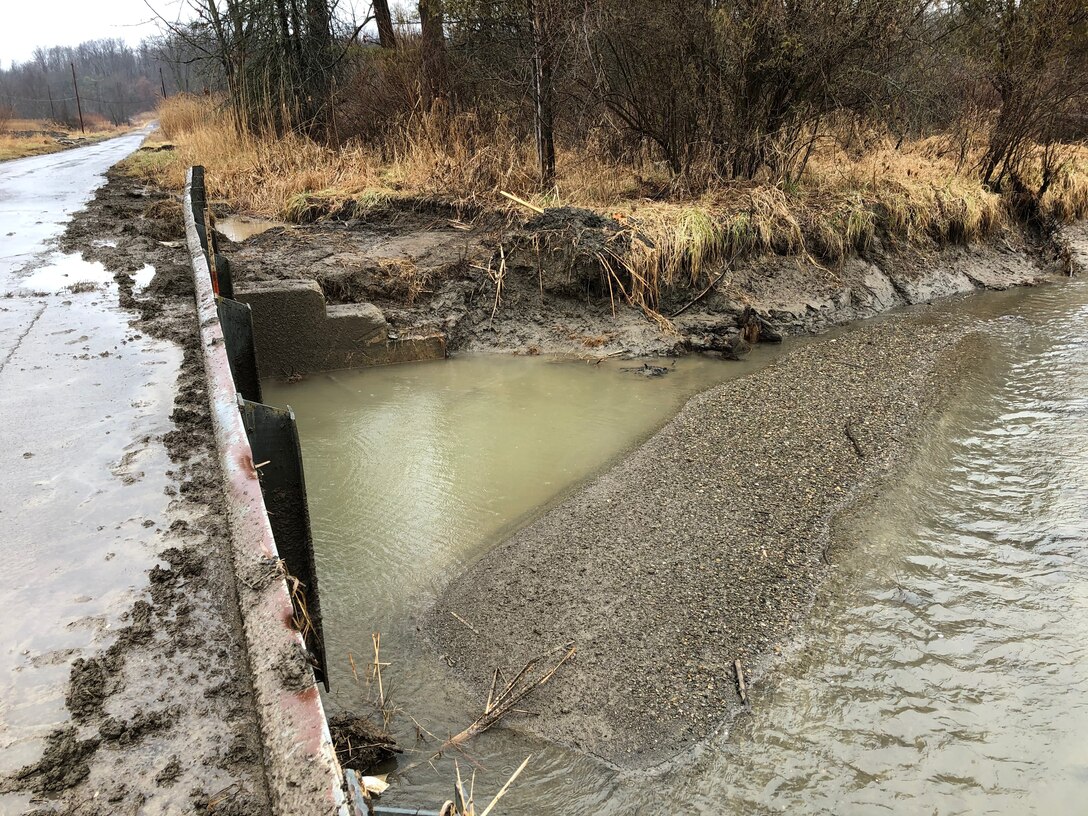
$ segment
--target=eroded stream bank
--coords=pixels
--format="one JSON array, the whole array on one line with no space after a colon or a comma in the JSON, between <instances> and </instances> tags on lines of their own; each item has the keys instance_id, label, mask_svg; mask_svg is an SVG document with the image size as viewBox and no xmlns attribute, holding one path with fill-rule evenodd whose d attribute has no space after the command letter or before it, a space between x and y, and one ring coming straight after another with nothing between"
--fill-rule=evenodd
<instances>
[{"instance_id":1,"label":"eroded stream bank","mask_svg":"<svg viewBox=\"0 0 1088 816\"><path fill-rule=\"evenodd\" d=\"M528 750L536 751L531 774L523 778L523 784L504 800L514 812L536 812L548 806L568 812L597 813L632 807L653 810L661 795L682 803L697 795L700 802L714 802L724 798L723 789L710 777L703 777L698 759L689 771L682 765L664 788L655 783L653 794L644 783L615 772L587 757L523 735L511 729L501 729L473 744L473 755L483 760L496 778L502 779ZM541 312L537 307L539 292L535 273L520 282L520 294L505 302L516 307L499 311L496 331L489 326L490 338L479 346L523 351L544 350L534 340L543 330L559 332L555 335L565 351L577 350L589 356L607 353L613 346L625 344L629 336L623 333L622 326L638 324L640 333L648 323L641 314L625 313L614 323L608 309L599 301L587 308L584 299L578 296L554 302ZM937 285L949 278L955 282L953 288L976 288L983 284L987 269L985 260L997 258L997 275L986 279L999 286L1030 280L1040 275L1040 268L1013 245L1004 252L993 247L961 251L974 259L966 265L971 274L948 277L948 266L939 264L911 277L910 270L906 270L903 277L887 277L887 285L868 287L865 274L852 279L862 300L859 305L834 282L829 283L828 293L814 295L815 305L801 299L790 314L814 316L812 326L819 325L820 315L845 319L899 303L951 291ZM160 241L138 239L138 251L134 252L126 221L152 203L156 205L156 219L168 213L170 204L126 199L136 185L118 178L101 196L103 206L94 211L86 226L95 229L94 220L99 220L117 234L121 247L97 246L86 234L79 239L88 257L102 257L109 267L136 272L150 259L160 256L163 263L176 263L177 247L171 246L173 235L164 234ZM410 626L403 626L404 640L415 639L405 647L405 653L416 652L432 663L418 673L408 670L398 679L395 667L386 675L395 685L391 693L392 700L399 700L408 713L414 713L412 699L418 688L441 689L428 703L443 710L447 721L437 726L439 734L444 726L451 730L462 727L467 720L477 714L483 701L477 690L466 690L451 682L446 660L435 664L433 653L427 653ZM400 781L392 800L412 803L442 801L448 794L449 768L441 767L435 772L422 768ZM463 304L469 308L460 313L466 327L474 325L483 332L490 309L490 300L478 286L473 285L467 299L462 280L453 279L454 288L446 302L457 312ZM356 647L355 654L363 674L369 653L369 635L376 627L357 611L345 606L345 615L352 617L353 632L344 638ZM725 486L726 499L744 499L750 480L762 478L765 462L757 458L748 463L740 478ZM344 681L339 684L345 707L357 708L374 691L346 679L350 669L340 666ZM736 416L746 421L761 414L765 406L750 389L738 390L747 407ZM183 293L174 289L181 277L163 276L152 284L150 293L166 297ZM417 304L417 313L443 320L450 315L443 311L443 303L424 299ZM366 566L361 555L354 553L342 563L348 582ZM639 506L651 521L660 513L661 503L642 497ZM324 257L328 266L335 266L338 260L328 253L320 256L297 258L311 268L317 268ZM934 338L933 351L936 355L948 339L939 332L927 330L918 336ZM408 602L418 600L419 575L411 574L411 580L398 582L414 595ZM726 303L722 319L726 332L735 330L735 314ZM415 749L414 726L403 724L402 743ZM398 433L411 430L393 425L385 437L395 445L399 440ZM564 309L562 322L551 322L555 312L549 310L554 303L560 303ZM726 749L712 741L703 756L716 756ZM397 325L397 306L391 305L386 313L395 329ZM390 234L380 233L368 237L376 246ZM774 289L775 277L772 273L764 282L768 292ZM396 648L387 637L383 642L383 655ZM367 447L367 456L387 456L380 449ZM620 333L607 336L604 327L621 326ZM362 496L351 499L357 502L370 501L372 497ZM783 292L796 294L801 290L782 287ZM413 665L407 656L400 661L407 667ZM318 254L322 251L319 243L310 245ZM331 658L343 662L345 656L330 654ZM690 576L679 574L671 577L682 581ZM684 761L691 761L695 755L685 752ZM556 432L556 445L566 441ZM279 401L298 403L292 396ZM884 301L878 297L880 291L889 295ZM151 300L146 300L141 306L151 308ZM367 466L367 461L356 462L357 467ZM379 488L374 497L387 494ZM832 453L837 457L841 452L836 446ZM511 279L511 295L517 291ZM232 258L241 254L231 248ZM426 751L429 746L421 745L417 750ZM848 373L851 366L838 366ZM668 547L675 547L675 541L669 540ZM440 526L442 514L435 514ZM633 350L650 348L634 345ZM653 483L646 482L648 494ZM666 600L675 602L675 593ZM963 327L956 327L952 334L958 333ZM508 523L517 524L516 515ZM393 632L394 643L400 633ZM455 503L444 508L448 513ZM760 278L752 271L753 281ZM685 478L693 473L688 467ZM345 539L339 536L333 545ZM349 227L335 227L342 231Z\"/></svg>"},{"instance_id":2,"label":"eroded stream bank","mask_svg":"<svg viewBox=\"0 0 1088 816\"><path fill-rule=\"evenodd\" d=\"M494 666L516 670L526 657L567 639L579 641L579 656L530 705L535 713L474 741L471 754L499 778L531 751L534 765L505 801L514 814L556 809L574 813L655 812L665 800L680 809L865 813L896 796L895 806L958 813L966 802L993 812L1022 813L1054 746L1068 743L1077 723L1062 722L1079 684L1067 682L1088 660L1076 637L1083 528L1076 472L1055 479L1056 451L1077 435L1088 287L1077 282L978 298L894 317L807 344L762 371L698 397L649 445L539 519L453 582L429 619L451 664L476 682L467 690L449 682L448 661L430 662L411 625L384 629L383 650L400 650L386 676L398 705L436 733L457 730L479 713ZM326 625L357 658L368 653L377 593L363 575L372 563L388 590L405 589L392 608L411 609L432 580L390 563L412 564L411 548L447 549L476 528L443 522L463 514L464 493L436 448L426 447L435 467L407 473L396 488L355 495L349 485L369 463L394 456L425 420L343 432L359 418L317 418L302 430L309 457L337 463L343 478L323 488L308 461L312 491L338 496L321 516L383 514L382 502L429 495L427 481L439 483L430 536L421 544L402 529L343 531L325 536L316 513L322 572L355 589ZM858 488L859 477L884 471L911 440L921 446L895 492L863 504L834 540L815 534ZM757 680L752 710L741 713L728 733L716 730L735 702L730 667L737 655L749 660ZM442 797L449 774L417 768L391 792L393 804ZM652 783L585 756L588 749L618 764L644 766L678 755ZM344 668L337 701L352 707L372 693ZM1058 796L1084 793L1079 759L1063 762ZM416 382L401 396L422 395L419 410L447 413L429 386ZM1029 757L1017 760L1009 753L1024 726L1037 738ZM360 385L377 372L363 372L354 391L372 412L385 398ZM285 389L280 399L295 404L316 381ZM416 748L411 720L402 718L402 742ZM1042 643L1032 636L1072 612ZM1025 687L1047 689L1045 700L1032 693L1027 714ZM993 451L987 439L1024 439ZM535 733L574 745L574 751L532 737ZM465 377L457 386L489 387L479 378ZM1037 444L1036 435L1054 434L1055 447ZM364 543L377 533L384 551Z\"/></svg>"}]
</instances>

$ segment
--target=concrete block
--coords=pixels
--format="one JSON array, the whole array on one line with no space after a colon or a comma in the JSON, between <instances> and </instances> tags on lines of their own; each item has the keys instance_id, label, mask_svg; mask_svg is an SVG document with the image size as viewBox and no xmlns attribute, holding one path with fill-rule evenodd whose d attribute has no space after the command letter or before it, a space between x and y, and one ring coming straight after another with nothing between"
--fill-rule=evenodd
<instances>
[{"instance_id":1,"label":"concrete block","mask_svg":"<svg viewBox=\"0 0 1088 816\"><path fill-rule=\"evenodd\" d=\"M367 303L326 306L324 295L316 282L309 280L287 280L238 287L236 300L249 304L252 310L255 343L262 377L281 377L323 371L444 358L446 354L445 336L438 334L389 340L390 327L378 306Z\"/></svg>"}]
</instances>

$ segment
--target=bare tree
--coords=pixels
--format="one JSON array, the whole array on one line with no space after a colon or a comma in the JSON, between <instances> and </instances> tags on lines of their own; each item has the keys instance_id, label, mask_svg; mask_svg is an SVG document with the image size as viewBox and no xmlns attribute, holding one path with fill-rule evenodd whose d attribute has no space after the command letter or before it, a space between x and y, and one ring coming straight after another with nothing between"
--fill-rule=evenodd
<instances>
[{"instance_id":1,"label":"bare tree","mask_svg":"<svg viewBox=\"0 0 1088 816\"><path fill-rule=\"evenodd\" d=\"M430 109L434 102L443 93L446 77L446 54L444 13L442 0L419 0L418 7L421 32L421 48L423 84L423 99L425 108Z\"/></svg>"},{"instance_id":2,"label":"bare tree","mask_svg":"<svg viewBox=\"0 0 1088 816\"><path fill-rule=\"evenodd\" d=\"M392 49L396 47L396 38L389 6L388 0L374 0L373 5L373 12L377 25L379 37L379 42L382 48Z\"/></svg>"}]
</instances>

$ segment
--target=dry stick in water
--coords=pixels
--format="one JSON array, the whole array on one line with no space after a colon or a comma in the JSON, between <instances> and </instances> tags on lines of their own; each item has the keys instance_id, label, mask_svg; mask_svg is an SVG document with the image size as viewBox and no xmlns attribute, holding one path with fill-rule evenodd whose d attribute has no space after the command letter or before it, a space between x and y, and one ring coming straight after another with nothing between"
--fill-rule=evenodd
<instances>
[{"instance_id":1,"label":"dry stick in water","mask_svg":"<svg viewBox=\"0 0 1088 816\"><path fill-rule=\"evenodd\" d=\"M736 659L734 665L739 695L742 703L747 703L747 689L742 665L740 659Z\"/></svg>"},{"instance_id":2,"label":"dry stick in water","mask_svg":"<svg viewBox=\"0 0 1088 816\"><path fill-rule=\"evenodd\" d=\"M380 662L380 645L381 633L372 633L372 639L374 651L374 662L373 660L374 674L378 683L381 706L384 708L385 702L383 685L381 673L381 667L391 665L387 663Z\"/></svg>"},{"instance_id":3,"label":"dry stick in water","mask_svg":"<svg viewBox=\"0 0 1088 816\"><path fill-rule=\"evenodd\" d=\"M481 816L488 816L488 815L525 768L533 755L529 755L512 775L480 815Z\"/></svg>"},{"instance_id":4,"label":"dry stick in water","mask_svg":"<svg viewBox=\"0 0 1088 816\"><path fill-rule=\"evenodd\" d=\"M493 675L492 693L489 697L489 702L483 714L461 732L447 739L427 761L432 761L440 756L451 747L459 747L465 742L495 725L503 716L516 708L519 702L536 689L546 684L555 674L576 652L576 646L571 643L530 659L512 681L507 684L501 693L494 697L494 688L497 684L498 674ZM528 675L540 660L563 649L567 650L563 657L550 669L537 679L526 679ZM409 772L421 762L417 762L405 769L403 773Z\"/></svg>"}]
</instances>

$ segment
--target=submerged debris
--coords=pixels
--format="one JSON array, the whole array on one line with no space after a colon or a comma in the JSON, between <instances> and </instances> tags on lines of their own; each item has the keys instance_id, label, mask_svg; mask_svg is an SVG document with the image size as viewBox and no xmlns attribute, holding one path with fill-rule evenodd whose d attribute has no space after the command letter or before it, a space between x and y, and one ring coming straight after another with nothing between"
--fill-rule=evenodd
<instances>
[{"instance_id":1,"label":"submerged debris","mask_svg":"<svg viewBox=\"0 0 1088 816\"><path fill-rule=\"evenodd\" d=\"M675 360L671 366L663 366L651 365L645 362L642 366L632 367L622 367L621 371L638 375L650 378L663 376L667 374L675 368Z\"/></svg>"},{"instance_id":2,"label":"submerged debris","mask_svg":"<svg viewBox=\"0 0 1088 816\"><path fill-rule=\"evenodd\" d=\"M364 773L402 753L402 749L398 747L392 735L366 717L361 717L348 713L343 713L330 718L329 727L338 759L342 766Z\"/></svg>"}]
</instances>

